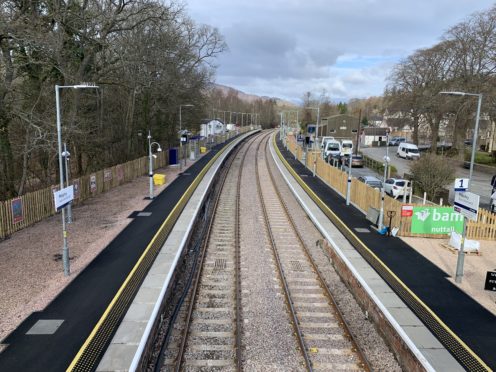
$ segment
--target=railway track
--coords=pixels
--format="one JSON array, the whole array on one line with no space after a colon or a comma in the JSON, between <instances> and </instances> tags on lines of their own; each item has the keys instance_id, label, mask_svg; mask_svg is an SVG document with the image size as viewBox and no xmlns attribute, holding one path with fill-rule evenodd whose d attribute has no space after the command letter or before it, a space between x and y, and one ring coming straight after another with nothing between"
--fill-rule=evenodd
<instances>
[{"instance_id":1,"label":"railway track","mask_svg":"<svg viewBox=\"0 0 496 372\"><path fill-rule=\"evenodd\" d=\"M260 151L262 140L257 147L256 166L258 192L262 205L264 221L283 289L295 334L303 356L307 370L359 370L366 371L370 370L368 363L353 338L333 298L331 293L304 243L300 234L291 217L277 188L268 162L269 156L267 152L268 136L263 141L264 152ZM258 158L266 158L261 163Z\"/></svg>"},{"instance_id":2,"label":"railway track","mask_svg":"<svg viewBox=\"0 0 496 372\"><path fill-rule=\"evenodd\" d=\"M215 202L214 212L199 259L197 273L190 290L189 297L185 303L172 333L171 341L167 348L160 370L185 370L206 369L241 370L241 315L239 217L239 207L241 174L246 153L249 148L249 143L238 151L231 162L223 180L222 191Z\"/></svg>"},{"instance_id":3,"label":"railway track","mask_svg":"<svg viewBox=\"0 0 496 372\"><path fill-rule=\"evenodd\" d=\"M222 183L222 190L215 202L214 215L207 230L206 238L198 259L198 267L186 300L182 307L159 365L155 371L205 370L242 371L269 365L271 370L290 369L368 371L368 365L351 337L326 285L305 246L276 188L269 165L267 151L268 135L260 135L249 140L233 157ZM252 243L240 242L241 224L245 225L244 239L246 239L246 224L250 224L258 234L259 244L256 250ZM256 284L264 284L269 291L268 283L275 283L274 294L265 297L255 289ZM251 255L261 255L258 265L264 267L262 276L252 264L247 266L246 259ZM253 161L248 163L251 168L243 178L245 192L241 191L243 169L248 152ZM253 331L253 324L264 324L266 328L275 327L263 335ZM292 349L287 355L280 355L283 348ZM243 196L245 210L241 211L240 201ZM271 356L271 352L278 357L287 360L276 360ZM253 209L246 208L247 203L253 205Z\"/></svg>"}]
</instances>

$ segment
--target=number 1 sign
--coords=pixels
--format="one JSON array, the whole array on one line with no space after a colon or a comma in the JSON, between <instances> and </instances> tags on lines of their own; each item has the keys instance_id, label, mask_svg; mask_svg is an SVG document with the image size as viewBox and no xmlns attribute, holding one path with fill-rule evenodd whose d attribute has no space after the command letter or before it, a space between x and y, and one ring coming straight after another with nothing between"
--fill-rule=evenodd
<instances>
[{"instance_id":1,"label":"number 1 sign","mask_svg":"<svg viewBox=\"0 0 496 372\"><path fill-rule=\"evenodd\" d=\"M463 178L456 178L455 181L454 187L454 191L467 191L468 189L468 187L469 179Z\"/></svg>"}]
</instances>

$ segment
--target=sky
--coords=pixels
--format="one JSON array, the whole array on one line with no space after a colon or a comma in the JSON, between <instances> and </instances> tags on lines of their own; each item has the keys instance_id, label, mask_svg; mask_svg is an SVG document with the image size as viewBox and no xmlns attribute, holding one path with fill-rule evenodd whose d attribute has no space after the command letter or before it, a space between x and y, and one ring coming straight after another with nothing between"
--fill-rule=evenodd
<instances>
[{"instance_id":1,"label":"sky","mask_svg":"<svg viewBox=\"0 0 496 372\"><path fill-rule=\"evenodd\" d=\"M184 0L188 14L195 22L216 27L224 37L229 49L218 57L215 62L217 66L216 83L232 87L245 93L280 98L299 103L306 91L317 97L324 91L333 102L382 95L390 72L394 65L418 49L431 47L440 41L444 32L475 12L487 10L495 4L494 0L291 0Z\"/></svg>"}]
</instances>

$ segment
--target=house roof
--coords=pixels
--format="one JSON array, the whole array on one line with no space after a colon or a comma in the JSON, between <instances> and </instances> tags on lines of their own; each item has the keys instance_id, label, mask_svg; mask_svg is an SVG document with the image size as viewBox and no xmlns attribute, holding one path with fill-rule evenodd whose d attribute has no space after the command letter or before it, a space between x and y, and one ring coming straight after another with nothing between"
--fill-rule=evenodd
<instances>
[{"instance_id":1,"label":"house roof","mask_svg":"<svg viewBox=\"0 0 496 372\"><path fill-rule=\"evenodd\" d=\"M201 124L208 124L212 122L218 122L224 125L223 121L219 119L202 119L200 123Z\"/></svg>"},{"instance_id":2,"label":"house roof","mask_svg":"<svg viewBox=\"0 0 496 372\"><path fill-rule=\"evenodd\" d=\"M365 127L363 128L363 132L365 135L372 136L386 136L386 131L387 133L388 128L380 127Z\"/></svg>"}]
</instances>

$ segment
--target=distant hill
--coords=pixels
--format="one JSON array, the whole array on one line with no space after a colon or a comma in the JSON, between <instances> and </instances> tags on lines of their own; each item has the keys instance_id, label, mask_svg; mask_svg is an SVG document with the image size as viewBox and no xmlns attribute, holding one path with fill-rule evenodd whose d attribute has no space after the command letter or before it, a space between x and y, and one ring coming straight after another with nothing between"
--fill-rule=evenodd
<instances>
[{"instance_id":1,"label":"distant hill","mask_svg":"<svg viewBox=\"0 0 496 372\"><path fill-rule=\"evenodd\" d=\"M257 100L261 99L265 101L265 100L276 99L277 106L292 107L296 107L297 105L289 101L285 100L275 97L259 96L245 93L234 88L226 86L219 84L214 84L214 88L221 91L225 96L230 92L237 93L238 97L243 101L250 103L252 103Z\"/></svg>"}]
</instances>

